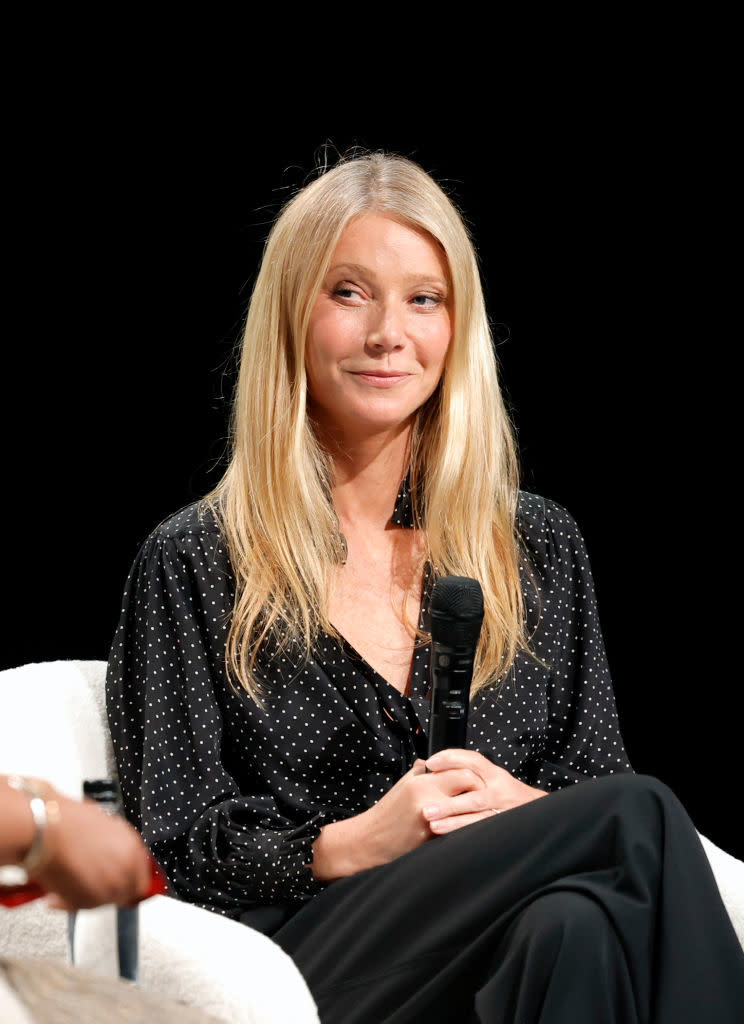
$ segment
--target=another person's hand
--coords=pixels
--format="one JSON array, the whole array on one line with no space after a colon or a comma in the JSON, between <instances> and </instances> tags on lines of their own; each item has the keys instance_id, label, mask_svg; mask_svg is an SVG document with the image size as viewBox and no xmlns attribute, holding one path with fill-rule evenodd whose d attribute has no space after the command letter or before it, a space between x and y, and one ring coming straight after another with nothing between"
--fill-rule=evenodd
<instances>
[{"instance_id":1,"label":"another person's hand","mask_svg":"<svg viewBox=\"0 0 744 1024\"><path fill-rule=\"evenodd\" d=\"M443 798L433 801L423 809L423 816L433 834L442 835L492 815L496 812L506 810L545 796L546 792L522 782L475 750L453 748L438 752L425 762L435 781L441 778ZM454 772L468 771L481 782L458 792L447 793L448 784L446 780L452 777Z\"/></svg>"},{"instance_id":2,"label":"another person's hand","mask_svg":"<svg viewBox=\"0 0 744 1024\"><path fill-rule=\"evenodd\" d=\"M82 909L110 903L122 906L134 903L148 891L152 876L152 858L137 831L121 817L107 814L93 801L71 799L60 794L49 783L43 783L45 799L57 801L60 816L46 831L43 863L29 877L46 890L48 904L54 908L68 910Z\"/></svg>"}]
</instances>

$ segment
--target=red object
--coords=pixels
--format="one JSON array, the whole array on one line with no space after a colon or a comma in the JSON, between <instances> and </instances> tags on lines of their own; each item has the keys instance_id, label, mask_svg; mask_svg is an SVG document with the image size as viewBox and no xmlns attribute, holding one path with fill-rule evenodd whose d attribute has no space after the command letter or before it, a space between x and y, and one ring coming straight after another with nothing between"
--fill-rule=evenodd
<instances>
[{"instance_id":1,"label":"red object","mask_svg":"<svg viewBox=\"0 0 744 1024\"><path fill-rule=\"evenodd\" d=\"M0 885L0 903L4 906L12 908L23 904L45 895L45 890L35 883L29 883L22 885L8 886Z\"/></svg>"},{"instance_id":2,"label":"red object","mask_svg":"<svg viewBox=\"0 0 744 1024\"><path fill-rule=\"evenodd\" d=\"M169 889L168 881L162 869L156 860L150 857L151 872L150 885L148 890L136 903L156 895L168 895Z\"/></svg>"},{"instance_id":3,"label":"red object","mask_svg":"<svg viewBox=\"0 0 744 1024\"><path fill-rule=\"evenodd\" d=\"M0 904L6 907L12 908L29 902L46 895L46 890L34 882L29 882L22 885L10 886L0 885ZM137 903L154 895L168 895L168 882L160 866L154 858L150 857L151 876L148 890L137 900L133 902Z\"/></svg>"}]
</instances>

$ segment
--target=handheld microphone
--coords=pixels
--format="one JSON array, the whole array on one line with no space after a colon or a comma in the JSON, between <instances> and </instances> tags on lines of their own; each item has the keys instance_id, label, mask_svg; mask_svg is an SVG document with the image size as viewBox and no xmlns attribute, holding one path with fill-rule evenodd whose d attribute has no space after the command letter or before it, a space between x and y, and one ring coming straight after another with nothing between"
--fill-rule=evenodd
<instances>
[{"instance_id":1,"label":"handheld microphone","mask_svg":"<svg viewBox=\"0 0 744 1024\"><path fill-rule=\"evenodd\" d=\"M484 614L482 589L478 581L465 577L446 576L437 580L432 591L430 610L432 639L431 668L432 683L428 757L441 749L465 747L469 704L469 695L472 678L474 658Z\"/></svg>"}]
</instances>

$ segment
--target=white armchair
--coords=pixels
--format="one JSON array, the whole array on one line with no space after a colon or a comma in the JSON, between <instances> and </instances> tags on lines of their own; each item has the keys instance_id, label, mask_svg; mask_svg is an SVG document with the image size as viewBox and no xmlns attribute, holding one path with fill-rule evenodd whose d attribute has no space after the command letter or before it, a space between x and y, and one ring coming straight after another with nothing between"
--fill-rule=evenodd
<instances>
[{"instance_id":1,"label":"white armchair","mask_svg":"<svg viewBox=\"0 0 744 1024\"><path fill-rule=\"evenodd\" d=\"M319 1024L316 1007L304 980L290 958L269 938L251 928L170 897L156 896L140 904L140 983L143 988L198 1007L217 1018L237 1024ZM101 661L59 661L26 665L0 672L0 773L22 773L49 779L64 794L80 798L83 779L117 776L105 712L104 689L106 663ZM69 961L66 914L48 909L41 900L11 910L0 907L0 955L10 957L38 957ZM113 943L113 933L101 934L101 944Z\"/></svg>"}]
</instances>

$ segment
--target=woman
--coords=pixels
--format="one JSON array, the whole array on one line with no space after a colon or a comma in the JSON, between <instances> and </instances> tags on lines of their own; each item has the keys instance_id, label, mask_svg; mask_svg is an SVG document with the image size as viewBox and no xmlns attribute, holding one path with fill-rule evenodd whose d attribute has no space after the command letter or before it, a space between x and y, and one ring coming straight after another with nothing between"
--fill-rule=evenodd
<instances>
[{"instance_id":1,"label":"woman","mask_svg":"<svg viewBox=\"0 0 744 1024\"><path fill-rule=\"evenodd\" d=\"M308 981L324 1022L392 1021L732 1020L742 989L742 955L695 832L679 803L661 783L632 775L622 746L584 543L570 515L551 502L518 491L513 440L499 390L475 255L459 213L431 178L407 159L375 154L342 162L299 192L280 215L268 240L247 318L233 421L233 459L216 491L162 523L144 543L130 574L109 665L108 705L125 806L182 897L262 928L291 954ZM473 676L467 750L445 750L427 761L429 593L435 577L448 574L476 578L484 590L485 615Z\"/></svg>"}]
</instances>

